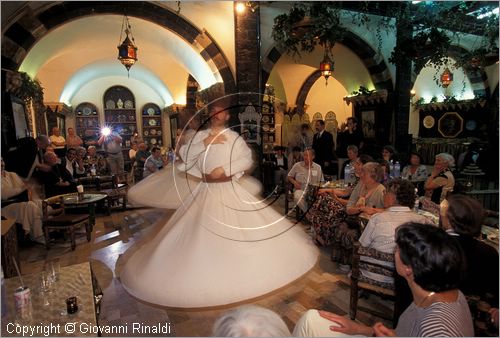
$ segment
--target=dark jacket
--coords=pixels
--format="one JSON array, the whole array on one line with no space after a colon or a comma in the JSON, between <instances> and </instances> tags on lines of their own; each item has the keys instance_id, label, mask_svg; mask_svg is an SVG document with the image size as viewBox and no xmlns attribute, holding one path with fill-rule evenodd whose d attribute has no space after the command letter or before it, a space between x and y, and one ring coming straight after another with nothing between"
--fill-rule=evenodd
<instances>
[{"instance_id":1,"label":"dark jacket","mask_svg":"<svg viewBox=\"0 0 500 338\"><path fill-rule=\"evenodd\" d=\"M312 148L314 149L315 153L315 157L314 161L323 167L325 162L329 162L333 161L334 157L333 152L334 147L334 143L332 134L325 130L324 130L320 138L318 132L314 135Z\"/></svg>"}]
</instances>

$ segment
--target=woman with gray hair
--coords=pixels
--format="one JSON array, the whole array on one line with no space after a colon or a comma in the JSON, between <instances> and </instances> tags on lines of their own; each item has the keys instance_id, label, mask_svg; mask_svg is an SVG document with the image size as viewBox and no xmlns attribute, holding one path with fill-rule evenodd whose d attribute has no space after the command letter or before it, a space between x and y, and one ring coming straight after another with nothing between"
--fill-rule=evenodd
<instances>
[{"instance_id":1,"label":"woman with gray hair","mask_svg":"<svg viewBox=\"0 0 500 338\"><path fill-rule=\"evenodd\" d=\"M453 156L447 153L440 153L435 156L435 163L431 174L426 181L424 187L426 191L426 197L430 198L432 202L439 204L442 200L446 198L447 194L453 191L455 180L450 168L454 166L455 162Z\"/></svg>"},{"instance_id":2,"label":"woman with gray hair","mask_svg":"<svg viewBox=\"0 0 500 338\"><path fill-rule=\"evenodd\" d=\"M385 187L379 183L383 175L383 169L377 162L369 162L364 164L360 174L360 182L356 186L352 192L346 207L346 212L350 217L336 228L333 243L332 260L338 262L341 271L346 272L350 270L349 266L352 261L352 250L354 241L359 238L361 231L358 216L365 216L367 218L376 213L384 210L384 199Z\"/></svg>"},{"instance_id":3,"label":"woman with gray hair","mask_svg":"<svg viewBox=\"0 0 500 338\"><path fill-rule=\"evenodd\" d=\"M262 307L251 305L246 305L225 312L215 323L213 329L213 336L218 337L286 337L291 336L290 331L280 316L271 310Z\"/></svg>"}]
</instances>

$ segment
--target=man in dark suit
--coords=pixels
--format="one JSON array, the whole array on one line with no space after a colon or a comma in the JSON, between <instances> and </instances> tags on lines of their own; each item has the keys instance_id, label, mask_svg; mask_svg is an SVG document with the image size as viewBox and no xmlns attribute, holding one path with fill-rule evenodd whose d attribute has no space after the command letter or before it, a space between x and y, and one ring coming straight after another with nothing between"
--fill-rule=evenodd
<instances>
[{"instance_id":1,"label":"man in dark suit","mask_svg":"<svg viewBox=\"0 0 500 338\"><path fill-rule=\"evenodd\" d=\"M322 120L317 120L315 123L315 128L317 133L314 135L312 147L315 152L315 157L314 161L321 166L322 172L326 175L334 175L333 169L334 170L332 163L334 159L333 151L334 147L333 135L329 132L325 130L325 122Z\"/></svg>"},{"instance_id":2,"label":"man in dark suit","mask_svg":"<svg viewBox=\"0 0 500 338\"><path fill-rule=\"evenodd\" d=\"M44 160L46 164L50 167L50 171L41 171L37 174L40 181L44 186L45 192L45 197L49 197L61 194L76 192L77 190L75 181L65 166L61 165L57 156L54 152L47 152L44 156Z\"/></svg>"}]
</instances>

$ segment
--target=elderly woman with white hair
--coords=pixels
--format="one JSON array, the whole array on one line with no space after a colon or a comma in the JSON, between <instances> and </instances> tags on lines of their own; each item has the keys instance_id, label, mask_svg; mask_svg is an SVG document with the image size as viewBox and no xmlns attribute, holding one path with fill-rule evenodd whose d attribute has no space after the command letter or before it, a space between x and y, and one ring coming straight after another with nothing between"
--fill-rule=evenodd
<instances>
[{"instance_id":1,"label":"elderly woman with white hair","mask_svg":"<svg viewBox=\"0 0 500 338\"><path fill-rule=\"evenodd\" d=\"M271 310L261 307L253 305L246 305L227 311L214 323L213 330L213 336L220 337L286 337L291 336L289 329L281 317Z\"/></svg>"},{"instance_id":2,"label":"elderly woman with white hair","mask_svg":"<svg viewBox=\"0 0 500 338\"><path fill-rule=\"evenodd\" d=\"M435 156L435 163L431 174L426 181L424 187L426 191L426 197L429 197L434 203L439 204L442 200L446 198L447 194L453 190L455 184L455 180L450 168L454 166L455 162L453 156L447 153L440 153Z\"/></svg>"}]
</instances>

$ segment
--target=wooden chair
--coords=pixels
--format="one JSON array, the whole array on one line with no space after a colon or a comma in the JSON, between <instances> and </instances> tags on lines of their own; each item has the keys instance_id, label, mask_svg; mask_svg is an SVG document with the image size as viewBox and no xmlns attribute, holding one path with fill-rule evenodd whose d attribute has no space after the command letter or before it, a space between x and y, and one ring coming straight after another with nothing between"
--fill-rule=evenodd
<instances>
[{"instance_id":1,"label":"wooden chair","mask_svg":"<svg viewBox=\"0 0 500 338\"><path fill-rule=\"evenodd\" d=\"M75 194L67 194L65 195L60 195L48 198L42 201L42 208L43 214L42 223L42 227L44 231L45 240L47 249L50 249L50 232L55 231L64 231L70 235L71 245L71 249L74 251L76 247L75 234L75 230L80 228L83 224L85 226L87 241L90 242L92 229L90 224L88 215L80 214L65 214L64 197L77 195ZM55 215L49 215L48 207L50 206L54 209L60 209L59 214Z\"/></svg>"},{"instance_id":2,"label":"wooden chair","mask_svg":"<svg viewBox=\"0 0 500 338\"><path fill-rule=\"evenodd\" d=\"M290 205L294 205L294 186L290 182L286 182L285 185L285 215L288 215L290 210ZM296 204L294 208L295 213L295 217L298 222L302 217L302 211Z\"/></svg>"},{"instance_id":3,"label":"wooden chair","mask_svg":"<svg viewBox=\"0 0 500 338\"><path fill-rule=\"evenodd\" d=\"M111 208L117 203L121 202L123 210L126 210L127 201L128 185L128 175L127 171L122 173L113 175L111 188L107 189L103 189L99 192L107 194L107 202L108 214L111 214Z\"/></svg>"},{"instance_id":4,"label":"wooden chair","mask_svg":"<svg viewBox=\"0 0 500 338\"><path fill-rule=\"evenodd\" d=\"M393 299L396 296L394 284L382 283L377 282L363 276L360 270L361 269L387 276L395 277L396 271L394 266L390 267L373 262L369 262L361 259L362 257L375 259L381 261L394 263L394 254L384 253L371 248L362 247L357 240L353 245L353 254L352 269L349 283L351 287L350 300L350 318L354 320L358 309L376 316L390 320L395 324L398 318L394 318L397 312L394 307L393 317L389 317L384 313L379 312L364 307L358 306L359 291L362 290L383 295Z\"/></svg>"}]
</instances>

